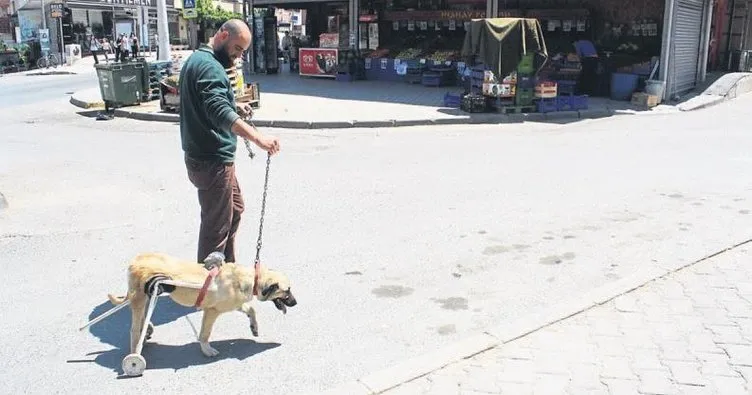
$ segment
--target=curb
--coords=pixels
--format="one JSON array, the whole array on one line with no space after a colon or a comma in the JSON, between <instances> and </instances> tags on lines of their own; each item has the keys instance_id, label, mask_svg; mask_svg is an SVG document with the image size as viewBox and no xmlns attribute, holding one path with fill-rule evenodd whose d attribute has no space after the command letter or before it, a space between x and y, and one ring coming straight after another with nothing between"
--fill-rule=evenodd
<instances>
[{"instance_id":1,"label":"curb","mask_svg":"<svg viewBox=\"0 0 752 395\"><path fill-rule=\"evenodd\" d=\"M621 114L611 109L595 109L591 110L567 111L544 113L514 114L507 115L499 114L476 114L468 116L452 118L400 120L350 121L314 121L310 122L302 121L268 120L261 119L252 121L256 126L273 128L294 129L334 129L357 128L379 128L440 125L492 125L529 122L542 122L554 120L560 120L597 119ZM114 116L145 121L168 122L179 122L179 115L172 113L155 113L130 111L126 109L120 108L114 110ZM104 102L86 102L71 96L70 103L75 106L83 109L104 108Z\"/></svg>"},{"instance_id":2,"label":"curb","mask_svg":"<svg viewBox=\"0 0 752 395\"><path fill-rule=\"evenodd\" d=\"M738 97L745 94L752 92L752 73L729 73L723 77L732 77L733 74L739 74L737 80L733 82L730 88L722 90L723 93L718 92L718 88L714 89L714 84L707 88L705 92L693 98L688 101L677 106L678 109L683 112L689 112L704 109L715 106ZM690 103L695 99L702 102L698 104Z\"/></svg>"},{"instance_id":3,"label":"curb","mask_svg":"<svg viewBox=\"0 0 752 395\"><path fill-rule=\"evenodd\" d=\"M100 101L101 102L86 102L78 99L71 95L70 101L69 102L75 106L81 108L85 109L98 108L104 108L104 102Z\"/></svg>"},{"instance_id":4,"label":"curb","mask_svg":"<svg viewBox=\"0 0 752 395\"><path fill-rule=\"evenodd\" d=\"M358 379L347 382L319 393L328 394L377 395L464 359L470 358L480 353L513 341L614 299L676 272L750 243L752 239L748 239L692 262L671 267L662 267L650 268L600 287L583 295L538 311L507 324L503 324L423 355L399 362L389 367L369 374Z\"/></svg>"},{"instance_id":5,"label":"curb","mask_svg":"<svg viewBox=\"0 0 752 395\"><path fill-rule=\"evenodd\" d=\"M39 76L58 75L74 75L78 74L76 72L66 71L51 71L47 72L35 72L26 74L23 76Z\"/></svg>"}]
</instances>

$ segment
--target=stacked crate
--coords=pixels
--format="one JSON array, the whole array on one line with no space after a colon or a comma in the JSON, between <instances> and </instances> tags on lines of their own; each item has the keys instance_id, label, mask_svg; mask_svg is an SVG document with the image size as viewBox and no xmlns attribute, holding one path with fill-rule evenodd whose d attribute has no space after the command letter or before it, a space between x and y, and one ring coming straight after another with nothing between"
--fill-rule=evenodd
<instances>
[{"instance_id":1,"label":"stacked crate","mask_svg":"<svg viewBox=\"0 0 752 395\"><path fill-rule=\"evenodd\" d=\"M172 75L172 61L156 61L154 62L148 62L147 65L148 79L147 88L144 94L144 100L147 101L156 100L160 98L160 81L165 78Z\"/></svg>"},{"instance_id":2,"label":"stacked crate","mask_svg":"<svg viewBox=\"0 0 752 395\"><path fill-rule=\"evenodd\" d=\"M517 77L515 99L515 106L522 107L532 106L535 95L535 73L534 62L535 54L531 52L523 56L517 68Z\"/></svg>"}]
</instances>

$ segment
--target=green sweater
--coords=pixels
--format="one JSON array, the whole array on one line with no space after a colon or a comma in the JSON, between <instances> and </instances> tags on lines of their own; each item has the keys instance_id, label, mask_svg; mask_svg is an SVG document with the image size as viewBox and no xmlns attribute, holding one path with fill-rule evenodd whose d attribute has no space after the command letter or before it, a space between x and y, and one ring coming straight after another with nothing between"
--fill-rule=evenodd
<instances>
[{"instance_id":1,"label":"green sweater","mask_svg":"<svg viewBox=\"0 0 752 395\"><path fill-rule=\"evenodd\" d=\"M207 46L203 46L187 58L180 73L179 83L180 103L180 127L182 147L187 157L196 160L218 160L226 163L234 161L237 144L237 137L231 130L232 124L240 117L236 112L234 94L226 71L215 57L211 48Z\"/></svg>"}]
</instances>

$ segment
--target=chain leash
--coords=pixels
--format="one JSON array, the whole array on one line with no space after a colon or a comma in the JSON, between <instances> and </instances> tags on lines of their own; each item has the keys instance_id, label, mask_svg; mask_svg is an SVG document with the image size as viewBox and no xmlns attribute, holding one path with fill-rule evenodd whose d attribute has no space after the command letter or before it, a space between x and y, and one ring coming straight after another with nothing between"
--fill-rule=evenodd
<instances>
[{"instance_id":1,"label":"chain leash","mask_svg":"<svg viewBox=\"0 0 752 395\"><path fill-rule=\"evenodd\" d=\"M271 153L267 153L265 176L262 200L260 220L257 244L257 248L255 262L255 266L260 265L260 255L262 244L262 236L265 212L266 201L268 185L270 164L271 158ZM250 141L244 138L244 142L249 155L250 159L254 159L255 155L251 147ZM256 128L249 117L246 121L255 129Z\"/></svg>"}]
</instances>

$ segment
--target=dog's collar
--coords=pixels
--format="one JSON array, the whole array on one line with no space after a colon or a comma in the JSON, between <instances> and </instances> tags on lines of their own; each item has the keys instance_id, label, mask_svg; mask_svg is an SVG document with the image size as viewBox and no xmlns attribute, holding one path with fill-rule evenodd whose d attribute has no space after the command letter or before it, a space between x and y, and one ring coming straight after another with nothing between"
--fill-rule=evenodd
<instances>
[{"instance_id":1,"label":"dog's collar","mask_svg":"<svg viewBox=\"0 0 752 395\"><path fill-rule=\"evenodd\" d=\"M210 285L219 272L219 268L217 266L213 266L206 278L202 288L200 290L197 299L195 303L195 307L199 307L203 301Z\"/></svg>"},{"instance_id":2,"label":"dog's collar","mask_svg":"<svg viewBox=\"0 0 752 395\"><path fill-rule=\"evenodd\" d=\"M259 294L258 292L260 268L260 264L261 263L257 262L254 265L254 272L255 270L254 278L254 282L252 295L257 296L258 298Z\"/></svg>"}]
</instances>

